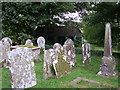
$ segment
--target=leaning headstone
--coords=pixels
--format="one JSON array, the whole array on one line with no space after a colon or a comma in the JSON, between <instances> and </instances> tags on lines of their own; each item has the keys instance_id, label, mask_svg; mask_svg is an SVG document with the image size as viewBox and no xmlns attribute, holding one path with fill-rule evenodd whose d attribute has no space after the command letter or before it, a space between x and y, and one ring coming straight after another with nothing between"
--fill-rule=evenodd
<instances>
[{"instance_id":1,"label":"leaning headstone","mask_svg":"<svg viewBox=\"0 0 120 90\"><path fill-rule=\"evenodd\" d=\"M55 50L57 53L56 57L57 56L56 60L53 61L53 65L55 72L57 78L60 78L70 73L71 73L71 69L69 64L66 59L65 57L64 59L64 52L63 47L60 46L60 44L56 44L58 45L58 49L57 46L55 49L57 50ZM54 46L55 46L55 45L54 44Z\"/></svg>"},{"instance_id":2,"label":"leaning headstone","mask_svg":"<svg viewBox=\"0 0 120 90\"><path fill-rule=\"evenodd\" d=\"M55 50L51 49L47 49L49 50L45 50L44 53L44 78L46 79L50 77L54 77L55 76L55 72L53 66L53 61L56 59Z\"/></svg>"},{"instance_id":3,"label":"leaning headstone","mask_svg":"<svg viewBox=\"0 0 120 90\"><path fill-rule=\"evenodd\" d=\"M4 38L0 41L0 48L1 46L0 53L0 62L2 63L3 67L7 67L8 65L8 60L7 62L8 59L7 54L8 50L9 52L12 44L12 40L10 38L6 37Z\"/></svg>"},{"instance_id":4,"label":"leaning headstone","mask_svg":"<svg viewBox=\"0 0 120 90\"><path fill-rule=\"evenodd\" d=\"M102 58L102 63L100 69L100 70L97 75L99 76L108 77L112 76L116 76L115 67L115 61L113 56L112 55L112 47L111 32L111 28L109 23L106 24L105 32L105 36L104 49L104 56Z\"/></svg>"},{"instance_id":5,"label":"leaning headstone","mask_svg":"<svg viewBox=\"0 0 120 90\"><path fill-rule=\"evenodd\" d=\"M33 44L31 40L29 39L27 39L25 45L28 45L33 46Z\"/></svg>"},{"instance_id":6,"label":"leaning headstone","mask_svg":"<svg viewBox=\"0 0 120 90\"><path fill-rule=\"evenodd\" d=\"M23 47L19 47L15 49L12 49L14 50L8 52L8 61L10 65L9 67L11 79L11 84L12 88L28 88L36 85L36 77L34 69L34 63L33 59L32 50L31 48Z\"/></svg>"},{"instance_id":7,"label":"leaning headstone","mask_svg":"<svg viewBox=\"0 0 120 90\"><path fill-rule=\"evenodd\" d=\"M68 61L71 67L75 66L76 61L75 48L74 42L70 39L67 39L64 44L63 46L64 52L64 54Z\"/></svg>"},{"instance_id":8,"label":"leaning headstone","mask_svg":"<svg viewBox=\"0 0 120 90\"><path fill-rule=\"evenodd\" d=\"M43 52L45 49L45 38L43 37L38 37L37 41L38 47L40 47Z\"/></svg>"},{"instance_id":9,"label":"leaning headstone","mask_svg":"<svg viewBox=\"0 0 120 90\"><path fill-rule=\"evenodd\" d=\"M88 43L84 43L86 44L82 44L82 58L83 60L82 61L84 65L90 65L91 61L90 56L90 44Z\"/></svg>"}]
</instances>

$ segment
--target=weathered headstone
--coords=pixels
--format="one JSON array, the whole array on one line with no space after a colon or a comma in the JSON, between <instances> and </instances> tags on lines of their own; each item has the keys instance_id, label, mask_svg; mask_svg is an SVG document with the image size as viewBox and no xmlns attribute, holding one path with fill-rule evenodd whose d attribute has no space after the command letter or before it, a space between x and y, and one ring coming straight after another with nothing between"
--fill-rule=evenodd
<instances>
[{"instance_id":1,"label":"weathered headstone","mask_svg":"<svg viewBox=\"0 0 120 90\"><path fill-rule=\"evenodd\" d=\"M33 53L34 61L42 61L40 57L40 48L38 47L34 47L36 48L32 48Z\"/></svg>"},{"instance_id":2,"label":"weathered headstone","mask_svg":"<svg viewBox=\"0 0 120 90\"><path fill-rule=\"evenodd\" d=\"M112 47L111 32L111 28L109 23L106 24L105 32L105 36L104 49L104 56L102 58L102 63L100 69L100 70L97 75L99 76L108 77L112 76L116 76L115 67L115 61L113 56L112 55Z\"/></svg>"},{"instance_id":3,"label":"weathered headstone","mask_svg":"<svg viewBox=\"0 0 120 90\"><path fill-rule=\"evenodd\" d=\"M8 61L10 65L9 67L11 79L11 84L12 88L28 88L33 86L36 85L36 77L34 69L34 65L32 49L31 48L23 47L19 47L15 49L12 49L14 50L8 52Z\"/></svg>"},{"instance_id":4,"label":"weathered headstone","mask_svg":"<svg viewBox=\"0 0 120 90\"><path fill-rule=\"evenodd\" d=\"M40 47L43 52L45 49L45 41L44 37L38 37L37 41L38 47Z\"/></svg>"},{"instance_id":5,"label":"weathered headstone","mask_svg":"<svg viewBox=\"0 0 120 90\"><path fill-rule=\"evenodd\" d=\"M83 61L82 61L84 65L90 65L91 61L90 56L90 44L88 43L84 43L86 44L82 44L82 57Z\"/></svg>"},{"instance_id":6,"label":"weathered headstone","mask_svg":"<svg viewBox=\"0 0 120 90\"><path fill-rule=\"evenodd\" d=\"M33 44L31 40L29 39L27 39L25 45L28 45L33 46Z\"/></svg>"},{"instance_id":7,"label":"weathered headstone","mask_svg":"<svg viewBox=\"0 0 120 90\"><path fill-rule=\"evenodd\" d=\"M8 60L7 53L9 50L10 52L10 48L12 44L12 40L10 38L6 37L4 38L0 41L0 48L1 46L0 53L0 62L2 63L3 67L7 67L8 65L7 58Z\"/></svg>"},{"instance_id":8,"label":"weathered headstone","mask_svg":"<svg viewBox=\"0 0 120 90\"><path fill-rule=\"evenodd\" d=\"M57 43L56 42L53 46L53 49L59 52L62 47L61 44Z\"/></svg>"},{"instance_id":9,"label":"weathered headstone","mask_svg":"<svg viewBox=\"0 0 120 90\"><path fill-rule=\"evenodd\" d=\"M76 61L75 48L74 43L71 39L67 39L64 44L63 46L64 52L64 54L68 61L71 67L75 66Z\"/></svg>"},{"instance_id":10,"label":"weathered headstone","mask_svg":"<svg viewBox=\"0 0 120 90\"><path fill-rule=\"evenodd\" d=\"M63 47L58 43L56 43L56 45L55 43L53 47L54 49L57 53L56 54L57 58L53 61L53 65L55 72L57 78L63 77L64 76L70 73L71 73L71 69L69 64L68 61L67 61L65 56L64 53Z\"/></svg>"},{"instance_id":11,"label":"weathered headstone","mask_svg":"<svg viewBox=\"0 0 120 90\"><path fill-rule=\"evenodd\" d=\"M57 56L55 54L55 50L51 49L47 49L49 50L45 50L44 53L44 78L46 79L50 77L54 77L55 76L55 72L53 66L53 62L56 58Z\"/></svg>"}]
</instances>

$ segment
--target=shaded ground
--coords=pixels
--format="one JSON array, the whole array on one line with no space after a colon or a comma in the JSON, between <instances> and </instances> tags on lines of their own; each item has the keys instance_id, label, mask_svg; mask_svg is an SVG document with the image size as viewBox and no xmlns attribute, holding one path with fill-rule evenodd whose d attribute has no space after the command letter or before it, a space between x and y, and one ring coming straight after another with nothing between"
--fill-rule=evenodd
<instances>
[{"instance_id":1,"label":"shaded ground","mask_svg":"<svg viewBox=\"0 0 120 90\"><path fill-rule=\"evenodd\" d=\"M69 74L63 77L58 79L50 78L46 80L44 80L43 75L43 62L36 62L35 65L35 69L37 80L37 85L31 88L76 88L78 87L74 87L71 85L64 85L72 81L78 77L83 77L81 78L93 80L97 82L101 82L100 83L114 86L114 88L118 88L118 76L109 78L105 78L98 76L95 75L98 73L100 66L101 62L101 58L103 57L93 56L91 57L92 65L90 66L86 66L82 65L82 59L81 55L77 55L77 61L76 66L72 69L72 73ZM5 88L11 88L10 81L10 77L9 70L5 68L3 68L2 71L2 87ZM82 86L86 85L85 86L88 88L104 88L103 86L95 85L90 85L89 83L83 82L81 82L76 83ZM41 55L41 56L43 60L43 55ZM118 69L118 63L116 68ZM118 61L117 57L116 60L117 61ZM82 87L81 87L79 88L84 88Z\"/></svg>"}]
</instances>

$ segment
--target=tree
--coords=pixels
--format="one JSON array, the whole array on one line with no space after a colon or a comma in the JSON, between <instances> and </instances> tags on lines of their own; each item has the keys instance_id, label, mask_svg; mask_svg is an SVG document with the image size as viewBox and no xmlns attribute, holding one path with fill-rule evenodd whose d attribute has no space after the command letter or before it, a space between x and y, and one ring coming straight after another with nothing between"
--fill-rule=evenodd
<instances>
[{"instance_id":1,"label":"tree","mask_svg":"<svg viewBox=\"0 0 120 90\"><path fill-rule=\"evenodd\" d=\"M31 38L29 39L33 39L35 38L34 33L35 32L34 30L36 26L42 27L43 26L49 27L53 25L54 26L56 22L58 23L62 23L57 19L53 18L55 14L56 15L60 16L63 14L61 13L72 12L74 11L74 5L72 3L64 2L59 3L57 2L3 2L2 5L2 25L3 31L2 36L5 37L10 37L14 42L16 44L24 43L26 39Z\"/></svg>"},{"instance_id":2,"label":"tree","mask_svg":"<svg viewBox=\"0 0 120 90\"><path fill-rule=\"evenodd\" d=\"M112 33L113 45L116 46L120 46L120 12L119 14L120 10L120 2L103 2L101 3L90 3L89 7L87 7L88 15L84 16L83 22L85 27L83 30L85 35L86 40L88 40L88 42L93 43L99 45L103 45L104 41L104 35L105 25L108 21L111 25Z\"/></svg>"}]
</instances>

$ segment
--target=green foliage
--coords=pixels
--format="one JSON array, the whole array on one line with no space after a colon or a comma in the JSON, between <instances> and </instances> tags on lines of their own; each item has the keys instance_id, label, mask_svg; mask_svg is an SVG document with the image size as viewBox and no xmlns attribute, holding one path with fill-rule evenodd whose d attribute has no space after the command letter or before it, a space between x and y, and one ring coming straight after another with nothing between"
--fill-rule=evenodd
<instances>
[{"instance_id":1,"label":"green foliage","mask_svg":"<svg viewBox=\"0 0 120 90\"><path fill-rule=\"evenodd\" d=\"M116 3L117 2L104 2L100 3L91 3L89 8L88 6L87 9L89 13L88 15L84 16L84 23L85 29L84 27L85 35L86 40L88 40L88 42L94 43L98 45L103 45L104 41L103 41L104 39L105 25L108 21L111 25L113 44L115 46L120 46L120 26L119 28L120 22L120 12L119 14L120 6L120 2ZM91 6L95 5L94 6L94 7ZM90 12L91 10L91 14Z\"/></svg>"},{"instance_id":2,"label":"green foliage","mask_svg":"<svg viewBox=\"0 0 120 90\"><path fill-rule=\"evenodd\" d=\"M45 80L43 77L43 62L39 62L35 63L35 69L37 80L37 85L29 89L36 88L76 88L78 87L68 86L63 85L73 80L73 79L77 79L75 78L80 77L88 79L94 80L103 84L108 84L112 86L114 86L114 88L118 88L118 76L115 77L105 78L98 76L96 76L97 72L100 70L101 58L103 57L93 56L91 57L92 65L90 66L86 66L82 65L82 58L80 54L78 55L77 53L76 58L77 62L75 67L73 68L72 69L72 73L69 74L61 78L57 79L49 79ZM10 73L8 68L2 68L2 87L5 88L11 88L10 79L10 74L8 73ZM91 86L87 84L82 83L79 85L83 85L88 87L89 88L99 88L99 86ZM117 68L119 68L118 64L120 63L117 63ZM118 58L116 58L116 61L118 61ZM43 59L43 54L41 56Z\"/></svg>"},{"instance_id":3,"label":"green foliage","mask_svg":"<svg viewBox=\"0 0 120 90\"><path fill-rule=\"evenodd\" d=\"M74 10L74 5L68 2L60 2L62 3L54 2L3 2L2 5L2 22L3 34L2 32L3 37L9 37L15 42L13 43L19 44L23 44L25 40L29 38L32 39L36 38L34 34L35 32L35 27L37 26L41 27L45 26L46 28L52 26L50 25L54 25L56 22L59 23L61 22L57 19L53 18L54 14L55 15L61 16L63 12L64 13L69 12Z\"/></svg>"}]
</instances>

